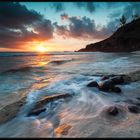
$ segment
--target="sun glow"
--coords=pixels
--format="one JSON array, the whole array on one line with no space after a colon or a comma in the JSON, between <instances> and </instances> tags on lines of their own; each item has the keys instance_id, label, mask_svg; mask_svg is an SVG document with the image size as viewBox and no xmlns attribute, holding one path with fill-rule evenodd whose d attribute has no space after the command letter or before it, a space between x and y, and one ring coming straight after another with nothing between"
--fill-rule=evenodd
<instances>
[{"instance_id":1,"label":"sun glow","mask_svg":"<svg viewBox=\"0 0 140 140\"><path fill-rule=\"evenodd\" d=\"M48 51L45 44L43 43L39 43L41 44L36 45L36 51L40 52L44 52Z\"/></svg>"}]
</instances>

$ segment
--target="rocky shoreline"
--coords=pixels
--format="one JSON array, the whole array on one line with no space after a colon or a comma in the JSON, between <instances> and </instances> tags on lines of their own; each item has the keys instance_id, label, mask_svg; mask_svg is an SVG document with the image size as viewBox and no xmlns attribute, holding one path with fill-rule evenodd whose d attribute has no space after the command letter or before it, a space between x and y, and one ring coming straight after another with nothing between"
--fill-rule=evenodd
<instances>
[{"instance_id":1,"label":"rocky shoreline","mask_svg":"<svg viewBox=\"0 0 140 140\"><path fill-rule=\"evenodd\" d=\"M21 107L25 104L26 100L26 97L22 97L21 99L15 102L8 105L7 105L0 110L0 124L6 123L7 122L16 117L17 113L19 112Z\"/></svg>"},{"instance_id":2,"label":"rocky shoreline","mask_svg":"<svg viewBox=\"0 0 140 140\"><path fill-rule=\"evenodd\" d=\"M128 84L132 82L135 82L140 80L140 71L137 71L126 74L118 75L107 75L101 76L101 78L100 82L93 81L89 83L87 83L87 87L90 88L94 87L105 92L112 92L121 93L121 89L118 87L117 89L113 89L116 85L121 84ZM26 102L26 95L21 98L13 103L7 105L0 109L0 124L6 123L7 122L16 117L21 108ZM52 102L59 99L63 99L65 100L70 99L75 96L70 95L72 94L65 93L63 94L57 94L49 96L47 96L42 99L40 99L30 111L27 115L27 117L29 117L33 115L37 116L41 113L45 111L46 111L45 106L47 103ZM140 113L140 97L137 97L137 103L129 101L126 101L127 104L128 102L127 109L128 111L135 114ZM109 115L114 116L118 115L120 109L116 106L111 106L106 110ZM113 82L115 83L112 83Z\"/></svg>"}]
</instances>

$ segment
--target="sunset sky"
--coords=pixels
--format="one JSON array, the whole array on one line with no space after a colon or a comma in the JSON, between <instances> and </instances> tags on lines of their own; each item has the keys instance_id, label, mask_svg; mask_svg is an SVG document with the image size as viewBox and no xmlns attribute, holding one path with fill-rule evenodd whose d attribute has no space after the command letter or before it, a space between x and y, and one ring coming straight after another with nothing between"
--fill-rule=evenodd
<instances>
[{"instance_id":1,"label":"sunset sky","mask_svg":"<svg viewBox=\"0 0 140 140\"><path fill-rule=\"evenodd\" d=\"M140 14L140 2L19 2L21 3L13 2L0 2L0 51L75 51L86 46L88 44L96 42L104 39L110 36L119 26L119 18L124 14L128 19L128 23L133 14Z\"/></svg>"}]
</instances>

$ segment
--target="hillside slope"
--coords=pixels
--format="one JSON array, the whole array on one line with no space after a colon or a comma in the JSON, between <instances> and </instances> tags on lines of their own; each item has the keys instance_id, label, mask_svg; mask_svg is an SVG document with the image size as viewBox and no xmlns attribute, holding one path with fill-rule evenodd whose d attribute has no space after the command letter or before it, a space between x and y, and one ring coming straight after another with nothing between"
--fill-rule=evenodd
<instances>
[{"instance_id":1,"label":"hillside slope","mask_svg":"<svg viewBox=\"0 0 140 140\"><path fill-rule=\"evenodd\" d=\"M136 19L138 20L131 21L133 22L127 24L122 27L121 27L112 35L108 38L102 41L92 44L87 45L86 48L81 49L77 52L92 52L96 51L109 52L128 52L140 50L140 18Z\"/></svg>"}]
</instances>

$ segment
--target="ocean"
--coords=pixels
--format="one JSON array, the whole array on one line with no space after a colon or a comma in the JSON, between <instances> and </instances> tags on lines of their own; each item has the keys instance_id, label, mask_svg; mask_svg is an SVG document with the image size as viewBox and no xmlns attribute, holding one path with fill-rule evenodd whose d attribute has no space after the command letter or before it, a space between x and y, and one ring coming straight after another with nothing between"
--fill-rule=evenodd
<instances>
[{"instance_id":1,"label":"ocean","mask_svg":"<svg viewBox=\"0 0 140 140\"><path fill-rule=\"evenodd\" d=\"M140 51L128 53L120 53L86 52L62 52L40 53L8 53L0 52L0 107L1 109L7 105L11 104L22 96L26 94L26 102L15 117L4 124L0 124L0 137L140 137L140 115L131 113L125 110L118 118L108 118L104 112L104 111L108 106L116 104L125 106L124 100L131 100L140 97L140 81L133 82L129 84L119 85L123 92L121 95L100 91L95 88L89 88L85 85L94 80L99 81L102 75L115 74L124 74L135 71L140 71ZM46 105L46 111L37 116L28 117L27 114L34 105L40 98L61 93L68 93L74 95L70 102L65 102L61 99ZM63 134L56 132L57 128L64 124L70 126L68 134Z\"/></svg>"}]
</instances>

